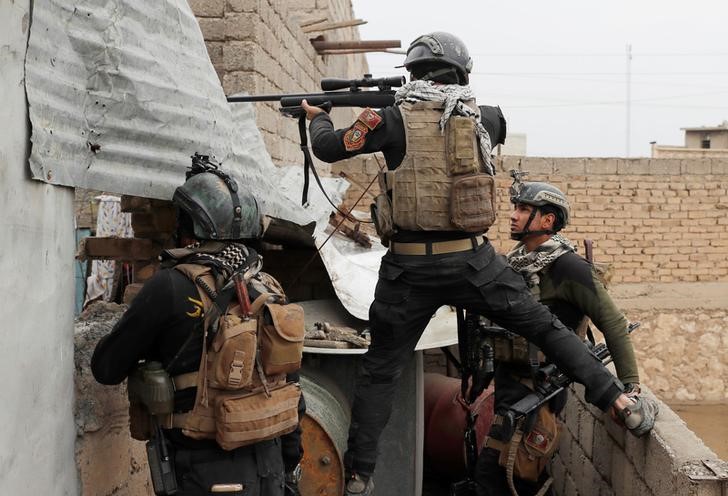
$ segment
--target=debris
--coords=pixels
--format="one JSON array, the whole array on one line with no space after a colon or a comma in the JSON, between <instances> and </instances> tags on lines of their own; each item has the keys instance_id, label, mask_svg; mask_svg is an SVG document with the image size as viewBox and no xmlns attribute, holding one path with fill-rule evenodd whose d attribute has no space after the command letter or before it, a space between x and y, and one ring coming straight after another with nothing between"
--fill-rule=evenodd
<instances>
[{"instance_id":1,"label":"debris","mask_svg":"<svg viewBox=\"0 0 728 496\"><path fill-rule=\"evenodd\" d=\"M304 346L327 348L339 348L343 349L352 348L368 348L370 340L363 337L353 328L345 326L336 326L326 322L316 322L312 328L306 330Z\"/></svg>"}]
</instances>

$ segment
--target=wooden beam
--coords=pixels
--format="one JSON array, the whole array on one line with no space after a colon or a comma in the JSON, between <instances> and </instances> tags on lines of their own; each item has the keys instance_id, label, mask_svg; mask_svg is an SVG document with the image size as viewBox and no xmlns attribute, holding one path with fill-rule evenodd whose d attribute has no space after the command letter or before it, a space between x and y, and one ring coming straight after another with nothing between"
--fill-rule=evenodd
<instances>
[{"instance_id":1,"label":"wooden beam","mask_svg":"<svg viewBox=\"0 0 728 496\"><path fill-rule=\"evenodd\" d=\"M161 253L162 249L160 245L148 239L134 238L92 237L88 237L82 240L77 258L82 259L107 259L131 261L142 261L153 260Z\"/></svg>"},{"instance_id":2,"label":"wooden beam","mask_svg":"<svg viewBox=\"0 0 728 496\"><path fill-rule=\"evenodd\" d=\"M359 49L378 50L390 48L401 48L401 40L372 40L364 41L360 40L338 41L327 41L319 39L315 39L310 41L314 47L318 52L330 50L340 50Z\"/></svg>"},{"instance_id":3,"label":"wooden beam","mask_svg":"<svg viewBox=\"0 0 728 496\"><path fill-rule=\"evenodd\" d=\"M311 18L303 20L299 23L299 26L303 28L304 27L328 21L328 17L323 16L325 17L319 17Z\"/></svg>"},{"instance_id":4,"label":"wooden beam","mask_svg":"<svg viewBox=\"0 0 728 496\"><path fill-rule=\"evenodd\" d=\"M361 25L365 24L369 22L361 19L354 19L350 20L321 24L314 24L303 28L303 33L309 33L323 31L327 31L339 29Z\"/></svg>"}]
</instances>

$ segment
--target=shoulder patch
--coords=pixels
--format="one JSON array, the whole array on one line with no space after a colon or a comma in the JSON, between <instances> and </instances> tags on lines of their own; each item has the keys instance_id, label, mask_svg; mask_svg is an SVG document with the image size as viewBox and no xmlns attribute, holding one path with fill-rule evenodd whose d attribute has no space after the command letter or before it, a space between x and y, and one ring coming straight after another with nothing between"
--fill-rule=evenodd
<instances>
[{"instance_id":1,"label":"shoulder patch","mask_svg":"<svg viewBox=\"0 0 728 496\"><path fill-rule=\"evenodd\" d=\"M382 117L370 108L366 108L358 117L357 119L365 125L366 125L369 130L373 130L379 125L382 120Z\"/></svg>"},{"instance_id":2,"label":"shoulder patch","mask_svg":"<svg viewBox=\"0 0 728 496\"><path fill-rule=\"evenodd\" d=\"M366 141L366 136L370 129L365 124L358 119L349 130L347 130L343 137L343 141L346 151L350 152L358 150L362 148Z\"/></svg>"}]
</instances>

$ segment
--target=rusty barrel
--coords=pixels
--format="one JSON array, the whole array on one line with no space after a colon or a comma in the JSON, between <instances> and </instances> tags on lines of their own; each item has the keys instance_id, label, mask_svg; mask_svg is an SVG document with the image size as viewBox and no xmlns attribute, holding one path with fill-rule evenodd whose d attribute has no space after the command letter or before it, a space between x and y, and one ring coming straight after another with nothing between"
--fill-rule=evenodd
<instances>
[{"instance_id":1,"label":"rusty barrel","mask_svg":"<svg viewBox=\"0 0 728 496\"><path fill-rule=\"evenodd\" d=\"M344 478L343 455L346 447L350 417L350 408L345 396L338 386L330 379L321 374L309 371L303 371L299 379L305 397L307 411L301 422L304 455L301 463L302 475L299 487L302 496L340 496L344 490Z\"/></svg>"},{"instance_id":2,"label":"rusty barrel","mask_svg":"<svg viewBox=\"0 0 728 496\"><path fill-rule=\"evenodd\" d=\"M441 475L457 479L464 477L465 471L464 433L466 425L466 416L467 408L460 398L461 379L448 377L440 374L428 373L424 375L424 460L426 468L434 471ZM491 386L481 394L470 407L478 415L476 425L478 451L480 451L493 419L493 408L494 404L493 387Z\"/></svg>"}]
</instances>

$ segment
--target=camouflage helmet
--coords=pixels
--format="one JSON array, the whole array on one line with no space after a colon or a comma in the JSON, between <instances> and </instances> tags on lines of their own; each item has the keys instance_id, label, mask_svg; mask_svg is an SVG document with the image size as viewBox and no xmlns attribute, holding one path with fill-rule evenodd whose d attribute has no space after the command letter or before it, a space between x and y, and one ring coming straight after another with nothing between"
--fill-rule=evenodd
<instances>
[{"instance_id":1,"label":"camouflage helmet","mask_svg":"<svg viewBox=\"0 0 728 496\"><path fill-rule=\"evenodd\" d=\"M257 238L262 234L261 219L257 202L250 192L240 189L234 179L216 167L219 167L207 157L196 154L193 158L193 167L186 182L175 190L172 201L180 209L189 215L192 221L194 234L197 239L222 240L231 240ZM195 165L199 165L200 158L206 161L202 170L195 171Z\"/></svg>"},{"instance_id":2,"label":"camouflage helmet","mask_svg":"<svg viewBox=\"0 0 728 496\"><path fill-rule=\"evenodd\" d=\"M458 75L459 84L467 85L469 81L468 75L471 71L473 63L466 46L460 39L450 33L442 32L434 32L417 37L408 47L406 59L403 65L410 72L419 65L440 65L453 67Z\"/></svg>"},{"instance_id":3,"label":"camouflage helmet","mask_svg":"<svg viewBox=\"0 0 728 496\"><path fill-rule=\"evenodd\" d=\"M523 231L519 233L512 233L511 237L515 239L521 239L527 234L542 234L547 232L537 231L529 231L528 227L533 219L535 211L543 207L554 207L557 213L557 218L552 233L557 232L562 229L568 224L570 216L570 208L567 198L561 190L550 184L543 182L523 182L519 187L512 191L510 200L514 205L523 204L529 205L537 207L529 218Z\"/></svg>"}]
</instances>

